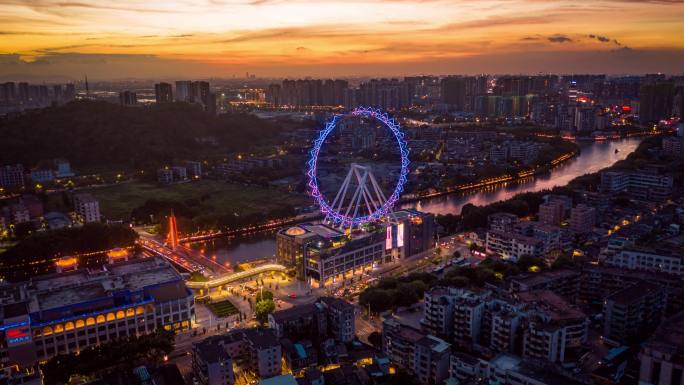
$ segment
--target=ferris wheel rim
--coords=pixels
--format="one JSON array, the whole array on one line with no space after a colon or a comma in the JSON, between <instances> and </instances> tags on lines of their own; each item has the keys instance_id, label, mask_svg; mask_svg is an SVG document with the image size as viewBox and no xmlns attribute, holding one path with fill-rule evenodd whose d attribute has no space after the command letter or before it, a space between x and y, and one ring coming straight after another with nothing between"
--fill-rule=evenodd
<instances>
[{"instance_id":1,"label":"ferris wheel rim","mask_svg":"<svg viewBox=\"0 0 684 385\"><path fill-rule=\"evenodd\" d=\"M328 120L318 136L309 152L309 159L307 163L307 171L309 192L319 206L321 212L335 224L351 227L379 220L390 213L393 207L398 201L406 183L409 171L409 150L402 131L399 124L385 112L372 107L358 107L344 114L337 114ZM350 216L342 213L332 208L319 188L316 174L318 157L321 149L326 139L337 126L341 119L348 116L356 116L368 118L372 118L381 123L392 133L398 145L401 159L400 172L393 192L382 205L370 214L361 216Z\"/></svg>"}]
</instances>

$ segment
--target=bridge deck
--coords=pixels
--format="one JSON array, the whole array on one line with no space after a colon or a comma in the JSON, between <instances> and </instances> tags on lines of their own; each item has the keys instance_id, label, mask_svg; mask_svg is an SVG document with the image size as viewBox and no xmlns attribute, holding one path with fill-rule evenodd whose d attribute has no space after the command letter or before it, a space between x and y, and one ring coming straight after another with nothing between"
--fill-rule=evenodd
<instances>
[{"instance_id":1,"label":"bridge deck","mask_svg":"<svg viewBox=\"0 0 684 385\"><path fill-rule=\"evenodd\" d=\"M203 289L212 288L224 285L247 278L260 274L268 272L283 272L287 269L285 266L277 264L268 264L260 266L251 269L235 273L226 274L212 279L208 281L204 282L187 281L186 284L188 288L195 289Z\"/></svg>"}]
</instances>

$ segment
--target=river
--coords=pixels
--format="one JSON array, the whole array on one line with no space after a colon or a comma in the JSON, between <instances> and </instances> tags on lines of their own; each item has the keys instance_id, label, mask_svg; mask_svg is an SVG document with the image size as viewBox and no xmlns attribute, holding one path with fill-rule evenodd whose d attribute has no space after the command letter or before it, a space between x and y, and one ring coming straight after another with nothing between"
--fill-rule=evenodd
<instances>
[{"instance_id":1,"label":"river","mask_svg":"<svg viewBox=\"0 0 684 385\"><path fill-rule=\"evenodd\" d=\"M600 142L580 142L581 152L579 156L558 166L550 173L532 178L516 181L499 186L430 198L405 204L402 208L415 208L419 210L436 214L458 213L465 204L485 205L498 201L508 199L519 193L543 190L565 185L574 178L588 173L592 173L609 166L622 159L635 150L643 138L634 137L614 141ZM204 248L207 255L211 256L215 255L217 260L223 263L228 262L232 264L263 258L273 257L275 252L275 233L271 231L252 235L229 238L222 238L192 245L197 248Z\"/></svg>"}]
</instances>

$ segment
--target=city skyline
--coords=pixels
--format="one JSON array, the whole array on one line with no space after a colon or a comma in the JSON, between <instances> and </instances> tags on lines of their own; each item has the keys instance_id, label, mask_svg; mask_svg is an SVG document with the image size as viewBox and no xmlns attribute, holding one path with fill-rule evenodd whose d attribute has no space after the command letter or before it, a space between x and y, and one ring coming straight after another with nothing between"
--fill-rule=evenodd
<instances>
[{"instance_id":1,"label":"city skyline","mask_svg":"<svg viewBox=\"0 0 684 385\"><path fill-rule=\"evenodd\" d=\"M580 2L521 0L484 1L354 1L350 2L272 1L213 1L191 4L178 1L169 1L150 5L136 0L113 5L90 0L78 2L10 0L0 5L3 10L0 49L0 78L80 79L85 72L95 79L190 77L243 77L247 72L264 77L310 76L326 77L465 73L598 73L619 74L655 72L680 73L678 65L684 58L684 44L676 38L683 34L684 3L677 1L659 1L639 2L623 0Z\"/></svg>"}]
</instances>

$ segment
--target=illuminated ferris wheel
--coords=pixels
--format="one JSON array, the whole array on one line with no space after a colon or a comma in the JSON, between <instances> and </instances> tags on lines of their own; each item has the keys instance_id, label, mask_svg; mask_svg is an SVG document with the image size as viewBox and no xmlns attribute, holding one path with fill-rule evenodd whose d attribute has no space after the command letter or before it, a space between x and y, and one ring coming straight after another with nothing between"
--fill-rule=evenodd
<instances>
[{"instance_id":1,"label":"illuminated ferris wheel","mask_svg":"<svg viewBox=\"0 0 684 385\"><path fill-rule=\"evenodd\" d=\"M366 107L358 107L350 112L333 116L320 132L309 153L310 157L307 164L308 185L311 195L315 199L327 221L341 228L352 228L357 227L365 223L378 221L387 216L392 214L392 209L400 197L407 179L409 168L409 151L399 124L385 113L377 109ZM369 166L353 163L350 168L340 188L331 202L322 194L317 177L317 164L320 151L326 139L337 126L340 121L347 117L356 117L373 119L385 126L392 134L398 147L400 155L400 172L394 189L389 198L384 194Z\"/></svg>"}]
</instances>

